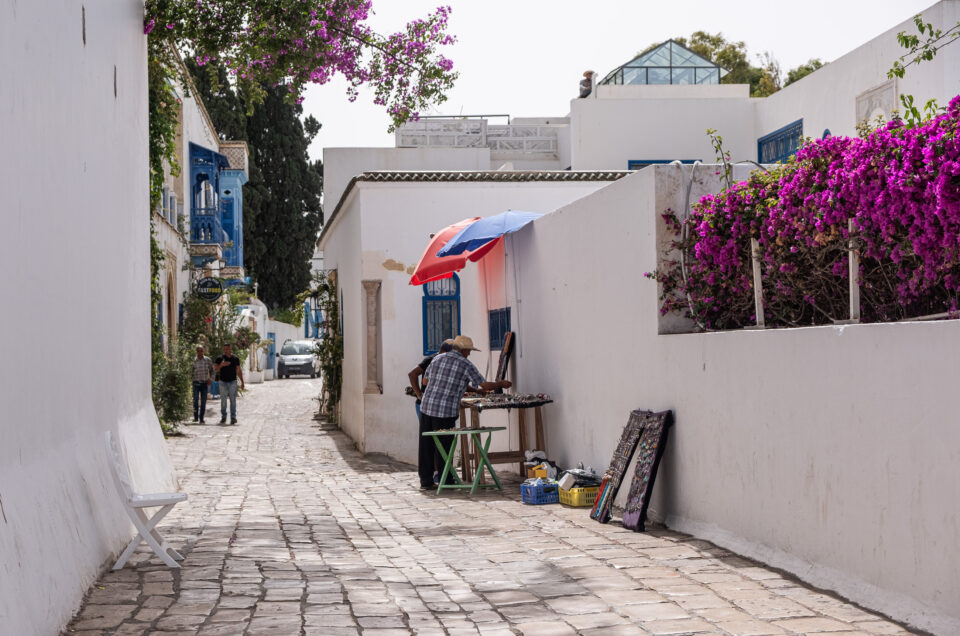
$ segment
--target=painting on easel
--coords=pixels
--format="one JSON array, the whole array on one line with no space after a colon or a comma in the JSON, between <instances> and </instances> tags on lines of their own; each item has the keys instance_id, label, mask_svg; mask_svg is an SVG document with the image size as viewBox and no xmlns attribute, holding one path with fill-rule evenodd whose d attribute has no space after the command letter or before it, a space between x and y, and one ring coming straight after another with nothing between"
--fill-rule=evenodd
<instances>
[{"instance_id":1,"label":"painting on easel","mask_svg":"<svg viewBox=\"0 0 960 636\"><path fill-rule=\"evenodd\" d=\"M506 379L509 363L515 343L515 332L509 331L504 334L503 346L500 355L496 375L495 377L496 381L502 381Z\"/></svg>"}]
</instances>

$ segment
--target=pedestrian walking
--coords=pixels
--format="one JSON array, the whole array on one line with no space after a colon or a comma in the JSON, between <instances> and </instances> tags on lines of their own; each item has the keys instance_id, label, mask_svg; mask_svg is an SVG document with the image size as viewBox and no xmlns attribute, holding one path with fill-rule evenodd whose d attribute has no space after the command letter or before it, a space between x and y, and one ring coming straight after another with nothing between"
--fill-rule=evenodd
<instances>
[{"instance_id":1,"label":"pedestrian walking","mask_svg":"<svg viewBox=\"0 0 960 636\"><path fill-rule=\"evenodd\" d=\"M236 402L238 390L238 379L240 389L245 389L240 359L232 354L232 345L226 343L223 347L223 355L216 358L214 366L219 375L219 381L221 401L221 417L220 424L226 423L227 413L227 403L229 399L231 424L237 424L236 409Z\"/></svg>"},{"instance_id":2,"label":"pedestrian walking","mask_svg":"<svg viewBox=\"0 0 960 636\"><path fill-rule=\"evenodd\" d=\"M197 422L204 423L204 418L206 406L208 388L212 382L214 374L214 366L210 358L204 355L204 348L201 344L196 347L197 356L193 361L192 393L193 403L193 422Z\"/></svg>"},{"instance_id":3,"label":"pedestrian walking","mask_svg":"<svg viewBox=\"0 0 960 636\"><path fill-rule=\"evenodd\" d=\"M453 350L436 356L426 371L427 381L420 407L421 417L420 424L421 440L418 456L418 471L422 490L435 488L433 481L434 465L442 465L434 441L428 437L424 437L422 433L453 428L459 413L460 400L469 386L476 392L481 394L499 388L508 388L513 385L507 380L487 382L477 368L467 359L472 351L480 351L473 346L473 339L459 334L452 343ZM441 441L449 453L452 443L452 438Z\"/></svg>"}]
</instances>

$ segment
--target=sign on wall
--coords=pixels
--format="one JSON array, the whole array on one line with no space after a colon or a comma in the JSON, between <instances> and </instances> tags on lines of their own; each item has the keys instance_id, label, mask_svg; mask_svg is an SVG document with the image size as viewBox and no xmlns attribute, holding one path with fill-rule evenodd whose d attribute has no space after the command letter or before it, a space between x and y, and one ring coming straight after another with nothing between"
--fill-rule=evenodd
<instances>
[{"instance_id":1,"label":"sign on wall","mask_svg":"<svg viewBox=\"0 0 960 636\"><path fill-rule=\"evenodd\" d=\"M197 284L197 293L200 298L208 302L214 302L219 299L223 292L223 285L218 279L210 277L206 277L199 280Z\"/></svg>"}]
</instances>

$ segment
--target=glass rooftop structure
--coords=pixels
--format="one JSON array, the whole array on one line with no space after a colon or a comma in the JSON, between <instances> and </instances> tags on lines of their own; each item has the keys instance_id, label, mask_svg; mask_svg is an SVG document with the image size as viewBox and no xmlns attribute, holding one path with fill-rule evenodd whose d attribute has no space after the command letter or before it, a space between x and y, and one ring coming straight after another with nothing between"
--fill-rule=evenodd
<instances>
[{"instance_id":1,"label":"glass rooftop structure","mask_svg":"<svg viewBox=\"0 0 960 636\"><path fill-rule=\"evenodd\" d=\"M610 73L599 83L613 85L719 84L721 79L728 72L713 62L698 55L671 39L640 55Z\"/></svg>"}]
</instances>

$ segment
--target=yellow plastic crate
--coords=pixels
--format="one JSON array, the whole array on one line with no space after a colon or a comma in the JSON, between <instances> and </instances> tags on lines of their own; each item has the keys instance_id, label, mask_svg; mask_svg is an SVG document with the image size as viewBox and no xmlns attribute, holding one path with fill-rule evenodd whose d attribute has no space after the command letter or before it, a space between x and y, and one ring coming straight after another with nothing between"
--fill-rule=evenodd
<instances>
[{"instance_id":1,"label":"yellow plastic crate","mask_svg":"<svg viewBox=\"0 0 960 636\"><path fill-rule=\"evenodd\" d=\"M559 489L560 504L576 507L589 507L593 505L599 491L599 487L583 487L581 488L572 488L568 490Z\"/></svg>"}]
</instances>

